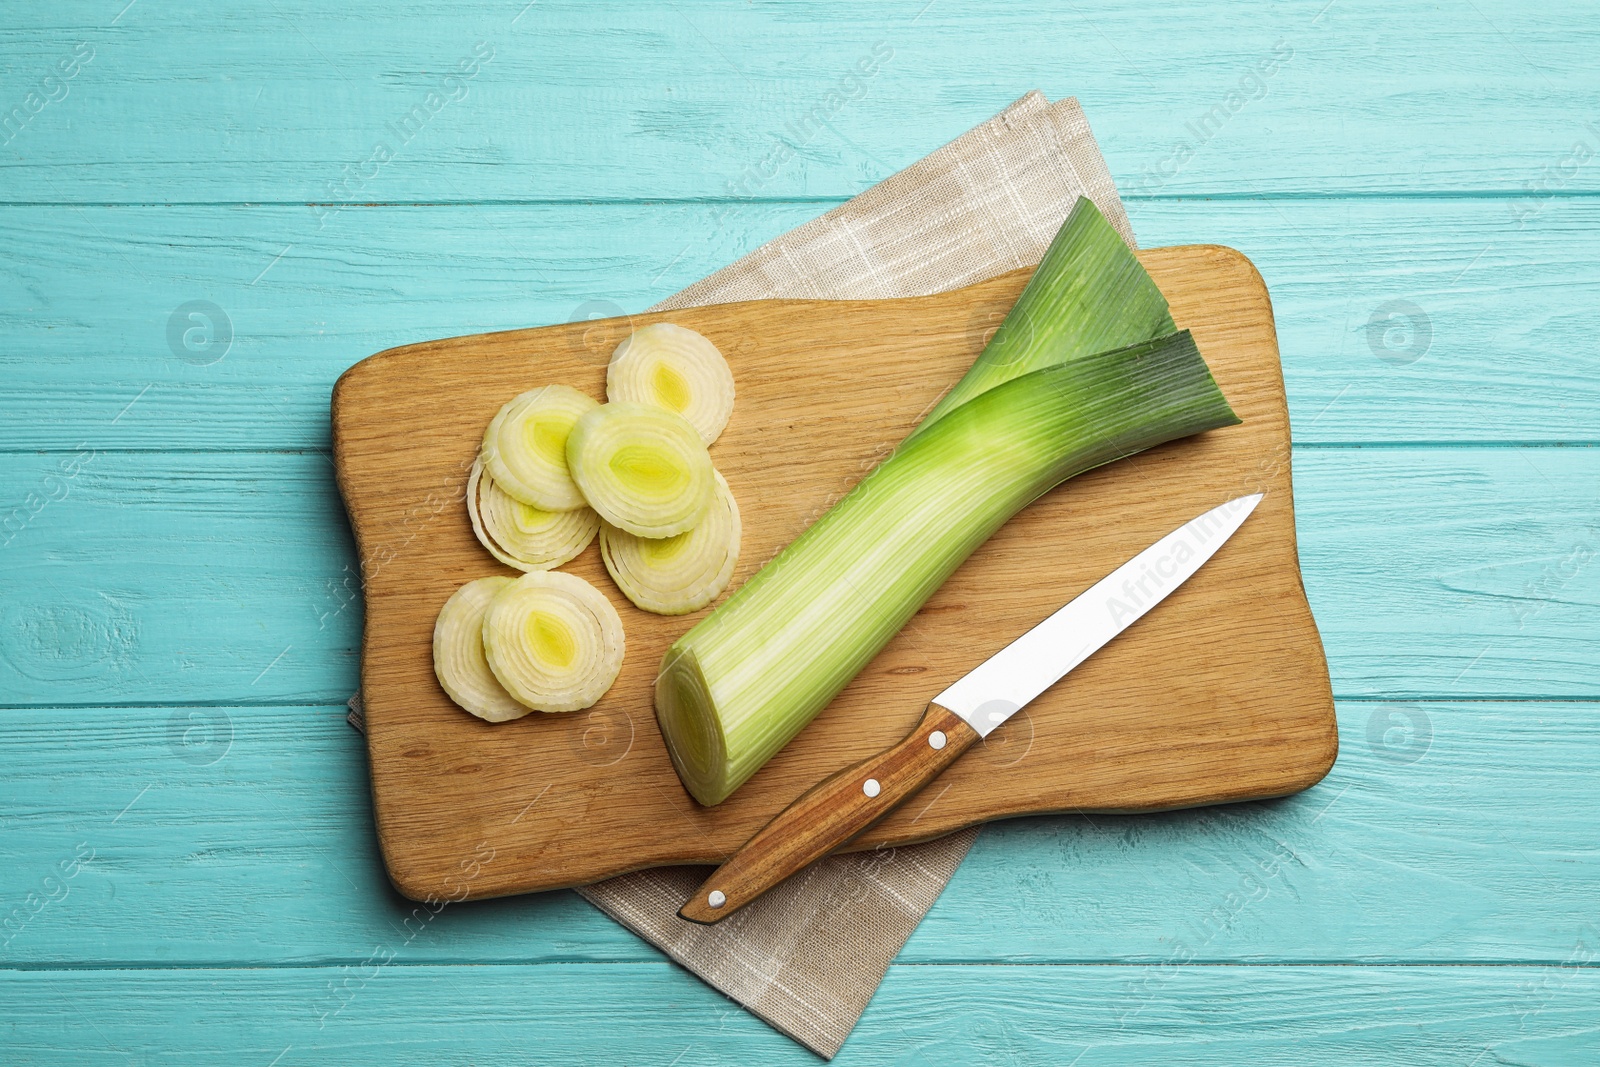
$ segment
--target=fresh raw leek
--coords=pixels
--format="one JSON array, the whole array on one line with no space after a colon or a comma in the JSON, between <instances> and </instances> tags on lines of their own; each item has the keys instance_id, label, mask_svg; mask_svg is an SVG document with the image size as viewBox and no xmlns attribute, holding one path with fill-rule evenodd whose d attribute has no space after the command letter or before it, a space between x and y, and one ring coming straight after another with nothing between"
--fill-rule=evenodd
<instances>
[{"instance_id":1,"label":"fresh raw leek","mask_svg":"<svg viewBox=\"0 0 1600 1067\"><path fill-rule=\"evenodd\" d=\"M719 471L714 473L716 488L714 498L703 520L688 532L667 538L642 538L606 524L599 534L604 564L621 591L640 609L666 615L686 614L707 605L729 585L737 561L741 537L740 515L730 487Z\"/></svg>"},{"instance_id":2,"label":"fresh raw leek","mask_svg":"<svg viewBox=\"0 0 1600 1067\"><path fill-rule=\"evenodd\" d=\"M715 489L712 463L707 448L697 431L681 416L661 408L639 403L615 402L593 408L576 421L566 439L566 464L584 499L608 523L640 537L668 538L691 529L704 517Z\"/></svg>"},{"instance_id":3,"label":"fresh raw leek","mask_svg":"<svg viewBox=\"0 0 1600 1067\"><path fill-rule=\"evenodd\" d=\"M676 642L665 655L654 693L658 720L678 773L693 796L706 805L720 803L830 702L974 550L1022 507L1068 477L1158 444L1237 421L1187 332L1034 370L981 393L922 428L733 596Z\"/></svg>"},{"instance_id":4,"label":"fresh raw leek","mask_svg":"<svg viewBox=\"0 0 1600 1067\"><path fill-rule=\"evenodd\" d=\"M516 499L545 511L575 510L586 505L567 468L566 439L580 416L600 405L594 399L567 385L549 385L520 394L502 407L485 431L480 456L482 463L499 487Z\"/></svg>"},{"instance_id":5,"label":"fresh raw leek","mask_svg":"<svg viewBox=\"0 0 1600 1067\"><path fill-rule=\"evenodd\" d=\"M621 621L610 601L592 585L577 576L555 571L534 571L512 580L491 600L482 622L482 641L488 665L510 696L534 709L546 712L568 712L591 707L611 687L619 672L624 658L624 636Z\"/></svg>"},{"instance_id":6,"label":"fresh raw leek","mask_svg":"<svg viewBox=\"0 0 1600 1067\"><path fill-rule=\"evenodd\" d=\"M437 617L433 638L433 653L436 676L448 696L466 711L490 722L503 722L526 715L533 709L512 697L494 676L486 660L482 636L484 615L493 598L515 580L509 577L495 576L482 578L466 583L449 598Z\"/></svg>"},{"instance_id":7,"label":"fresh raw leek","mask_svg":"<svg viewBox=\"0 0 1600 1067\"><path fill-rule=\"evenodd\" d=\"M1080 197L1017 301L966 375L945 395L912 434L921 433L951 410L1001 383L1046 366L1170 334L1176 329L1166 300L1129 247L1090 200Z\"/></svg>"},{"instance_id":8,"label":"fresh raw leek","mask_svg":"<svg viewBox=\"0 0 1600 1067\"><path fill-rule=\"evenodd\" d=\"M481 460L474 463L468 480L466 496L469 515L475 535L487 550L501 562L522 571L545 570L560 566L577 556L594 538L600 526L599 516L587 506L569 511L545 511L517 500L502 490L494 479L483 472Z\"/></svg>"},{"instance_id":9,"label":"fresh raw leek","mask_svg":"<svg viewBox=\"0 0 1600 1067\"><path fill-rule=\"evenodd\" d=\"M720 435L732 412L734 397L734 380L728 364L714 343L697 332L671 323L650 324L634 332L617 347L607 369L607 400L650 404L683 415L709 446Z\"/></svg>"}]
</instances>

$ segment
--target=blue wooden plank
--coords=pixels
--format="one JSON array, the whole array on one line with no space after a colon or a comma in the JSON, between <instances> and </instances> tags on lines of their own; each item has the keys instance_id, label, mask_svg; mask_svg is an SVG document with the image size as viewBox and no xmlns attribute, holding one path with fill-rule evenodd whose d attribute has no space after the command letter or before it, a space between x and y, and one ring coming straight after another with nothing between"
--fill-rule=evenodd
<instances>
[{"instance_id":1,"label":"blue wooden plank","mask_svg":"<svg viewBox=\"0 0 1600 1067\"><path fill-rule=\"evenodd\" d=\"M1600 818L1600 795L1586 783L1600 752L1600 704L1352 703L1339 706L1342 754L1329 779L1305 794L1278 801L1155 815L1033 818L990 826L899 958L904 963L1298 962L1562 962L1595 918L1600 864L1591 829ZM47 709L0 714L0 743L12 768L0 783L0 925L0 962L16 967L314 964L356 966L381 944L402 964L657 960L658 954L568 892L451 905L439 911L399 900L383 879L372 830L362 743L335 706Z\"/></svg>"},{"instance_id":2,"label":"blue wooden plank","mask_svg":"<svg viewBox=\"0 0 1600 1067\"><path fill-rule=\"evenodd\" d=\"M0 574L0 703L154 703L231 700L243 703L338 702L355 689L362 612L355 554L328 457L320 452L255 455L222 453L101 454L91 451L9 456L0 478L3 569Z\"/></svg>"},{"instance_id":3,"label":"blue wooden plank","mask_svg":"<svg viewBox=\"0 0 1600 1067\"><path fill-rule=\"evenodd\" d=\"M1303 450L1294 455L1300 557L1307 591L1324 640L1336 692L1342 696L1531 697L1592 697L1600 694L1600 630L1593 623L1600 600L1600 528L1593 505L1600 487L1600 450L1594 449L1438 449L1397 447Z\"/></svg>"},{"instance_id":4,"label":"blue wooden plank","mask_svg":"<svg viewBox=\"0 0 1600 1067\"><path fill-rule=\"evenodd\" d=\"M0 792L4 831L0 838L0 959L9 965L125 960L160 966L213 965L225 961L358 963L381 943L401 960L497 959L520 962L663 958L569 891L440 907L406 902L386 882L373 830L364 741L345 721L345 706L84 708L0 713L0 731L12 760ZM44 906L28 906L29 893Z\"/></svg>"},{"instance_id":5,"label":"blue wooden plank","mask_svg":"<svg viewBox=\"0 0 1600 1067\"><path fill-rule=\"evenodd\" d=\"M319 453L92 453L12 454L0 470L0 522L6 529L0 588L0 704L338 703L356 687L360 607L355 559L327 457ZM1302 567L1339 696L1600 698L1600 635L1591 622L1600 596L1600 535L1591 506L1600 477L1600 449L1439 448L1303 449L1294 457Z\"/></svg>"},{"instance_id":6,"label":"blue wooden plank","mask_svg":"<svg viewBox=\"0 0 1600 1067\"><path fill-rule=\"evenodd\" d=\"M1303 1067L1369 1062L1448 1067L1484 1062L1560 1067L1600 1062L1600 1033L1592 1009L1600 987L1592 936L1562 965L1542 967L1167 967L896 966L835 1061L841 1064L1077 1064L1081 1067L1165 1063L1236 1067L1241 1063ZM29 1065L218 1062L355 1067L416 1063L509 1067L531 1063L722 1064L814 1064L818 1060L669 964L456 967L384 965L381 958L349 971L291 968L253 970L0 972L0 986L10 1007L3 1022L7 1048Z\"/></svg>"},{"instance_id":7,"label":"blue wooden plank","mask_svg":"<svg viewBox=\"0 0 1600 1067\"><path fill-rule=\"evenodd\" d=\"M5 198L13 202L284 201L305 204L547 198L847 195L906 165L1033 88L1083 98L1120 184L1135 194L1250 195L1260 192L1528 190L1533 196L1600 189L1592 7L1495 0L1431 7L1366 0L1293 0L1219 18L1210 8L1085 0L1066 9L1044 0L993 7L975 0L900 0L889 6L821 0L798 4L507 3L469 10L438 0L329 6L310 0L258 0L218 13L194 1L156 4L57 3L16 11L1 42Z\"/></svg>"},{"instance_id":8,"label":"blue wooden plank","mask_svg":"<svg viewBox=\"0 0 1600 1067\"><path fill-rule=\"evenodd\" d=\"M352 210L325 234L305 227L302 208L0 209L0 371L0 448L325 448L331 382L350 364L385 347L442 336L545 324L608 308L636 312L824 209L824 204L574 205ZM1145 245L1217 242L1242 248L1261 269L1274 299L1295 435L1299 442L1594 441L1600 424L1600 368L1591 339L1600 331L1600 278L1592 254L1600 200L1554 203L1519 229L1511 200L1340 200L1148 203L1136 218Z\"/></svg>"}]
</instances>

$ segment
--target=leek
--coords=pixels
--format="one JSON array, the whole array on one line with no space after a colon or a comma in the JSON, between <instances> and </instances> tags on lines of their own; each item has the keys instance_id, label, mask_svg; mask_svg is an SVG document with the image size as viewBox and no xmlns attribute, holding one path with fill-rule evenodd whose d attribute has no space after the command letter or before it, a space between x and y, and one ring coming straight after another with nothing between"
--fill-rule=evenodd
<instances>
[{"instance_id":1,"label":"leek","mask_svg":"<svg viewBox=\"0 0 1600 1067\"><path fill-rule=\"evenodd\" d=\"M467 484L466 501L473 530L481 544L499 561L522 571L545 570L560 566L577 556L594 538L600 526L599 516L587 506L569 511L546 511L517 500L505 491L484 471L480 460L474 463Z\"/></svg>"},{"instance_id":2,"label":"leek","mask_svg":"<svg viewBox=\"0 0 1600 1067\"><path fill-rule=\"evenodd\" d=\"M730 488L720 472L713 472L717 491L704 519L690 531L668 538L641 538L606 523L599 534L603 563L620 589L638 608L659 614L677 615L695 611L714 600L730 582L739 554L742 528L739 512Z\"/></svg>"},{"instance_id":3,"label":"leek","mask_svg":"<svg viewBox=\"0 0 1600 1067\"><path fill-rule=\"evenodd\" d=\"M482 636L482 621L489 603L515 579L498 576L477 579L462 586L449 598L437 617L433 638L433 655L436 677L451 700L468 712L489 722L502 722L528 715L533 709L512 697L494 676L486 660Z\"/></svg>"},{"instance_id":4,"label":"leek","mask_svg":"<svg viewBox=\"0 0 1600 1067\"><path fill-rule=\"evenodd\" d=\"M731 416L734 400L734 380L729 366L715 344L697 332L668 322L647 325L629 336L616 349L607 368L607 400L652 404L683 416L698 431L707 445L715 441Z\"/></svg>"},{"instance_id":5,"label":"leek","mask_svg":"<svg viewBox=\"0 0 1600 1067\"><path fill-rule=\"evenodd\" d=\"M585 507L585 501L569 473L566 456L567 437L581 415L600 406L594 399L567 385L548 385L520 394L502 407L486 429L480 453L481 462L498 486L517 500L545 511L566 511Z\"/></svg>"},{"instance_id":6,"label":"leek","mask_svg":"<svg viewBox=\"0 0 1600 1067\"><path fill-rule=\"evenodd\" d=\"M823 709L882 648L968 556L1017 511L1063 479L1172 439L1237 422L1187 331L1031 371L981 392L925 425L732 597L678 640L665 655L655 690L655 710L674 765L690 793L704 805L720 803Z\"/></svg>"},{"instance_id":7,"label":"leek","mask_svg":"<svg viewBox=\"0 0 1600 1067\"><path fill-rule=\"evenodd\" d=\"M1165 298L1126 243L1089 199L1080 197L1020 297L966 375L944 396L913 433L919 433L966 401L1004 382L1046 366L1171 334L1176 329Z\"/></svg>"},{"instance_id":8,"label":"leek","mask_svg":"<svg viewBox=\"0 0 1600 1067\"><path fill-rule=\"evenodd\" d=\"M697 525L708 510L715 487L713 468L707 448L698 432L683 417L661 408L639 403L616 402L594 407L575 422L566 441L566 464L583 497L605 522L640 537L669 538Z\"/></svg>"},{"instance_id":9,"label":"leek","mask_svg":"<svg viewBox=\"0 0 1600 1067\"><path fill-rule=\"evenodd\" d=\"M591 584L573 575L554 571L533 571L511 581L494 596L482 618L481 639L487 663L502 687L517 701L542 712L568 712L591 707L611 687L621 669L625 648L621 620L611 602Z\"/></svg>"}]
</instances>

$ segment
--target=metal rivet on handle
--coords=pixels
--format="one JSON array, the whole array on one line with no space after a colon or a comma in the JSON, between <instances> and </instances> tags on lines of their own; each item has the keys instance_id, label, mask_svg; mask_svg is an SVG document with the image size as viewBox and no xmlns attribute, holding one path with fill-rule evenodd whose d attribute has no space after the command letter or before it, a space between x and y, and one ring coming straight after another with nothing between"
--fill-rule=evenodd
<instances>
[{"instance_id":1,"label":"metal rivet on handle","mask_svg":"<svg viewBox=\"0 0 1600 1067\"><path fill-rule=\"evenodd\" d=\"M876 779L870 778L863 783L863 793L870 798L875 798L880 794L881 788L880 784Z\"/></svg>"},{"instance_id":2,"label":"metal rivet on handle","mask_svg":"<svg viewBox=\"0 0 1600 1067\"><path fill-rule=\"evenodd\" d=\"M947 738L944 732L936 730L929 735L928 742L931 748L935 750L941 750L946 746Z\"/></svg>"},{"instance_id":3,"label":"metal rivet on handle","mask_svg":"<svg viewBox=\"0 0 1600 1067\"><path fill-rule=\"evenodd\" d=\"M707 900L708 905L713 909L720 909L726 902L726 896L721 890L714 890L709 893Z\"/></svg>"}]
</instances>

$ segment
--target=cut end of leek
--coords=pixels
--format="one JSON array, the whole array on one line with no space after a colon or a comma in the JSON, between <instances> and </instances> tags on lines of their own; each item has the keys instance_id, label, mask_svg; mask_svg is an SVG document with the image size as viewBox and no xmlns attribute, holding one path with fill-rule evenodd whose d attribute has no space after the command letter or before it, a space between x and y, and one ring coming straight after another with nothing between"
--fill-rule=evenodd
<instances>
[{"instance_id":1,"label":"cut end of leek","mask_svg":"<svg viewBox=\"0 0 1600 1067\"><path fill-rule=\"evenodd\" d=\"M586 505L567 468L566 445L570 431L582 415L600 406L596 400L566 385L550 385L522 393L503 406L490 423L484 435L480 456L484 467L499 487L515 499L545 511L569 511Z\"/></svg>"},{"instance_id":2,"label":"cut end of leek","mask_svg":"<svg viewBox=\"0 0 1600 1067\"><path fill-rule=\"evenodd\" d=\"M490 722L503 722L523 716L534 710L511 696L495 677L486 659L482 637L484 616L493 598L516 579L499 576L482 578L465 584L451 596L439 613L433 635L434 670L442 687L451 700L472 714Z\"/></svg>"},{"instance_id":3,"label":"cut end of leek","mask_svg":"<svg viewBox=\"0 0 1600 1067\"><path fill-rule=\"evenodd\" d=\"M489 669L507 692L520 702L543 712L568 712L589 708L613 685L624 659L624 636L621 621L614 607L598 589L574 575L538 570L509 581L490 604L482 620L481 639Z\"/></svg>"},{"instance_id":4,"label":"cut end of leek","mask_svg":"<svg viewBox=\"0 0 1600 1067\"><path fill-rule=\"evenodd\" d=\"M669 323L656 323L637 330L620 344L613 355L607 371L607 396L610 401L648 404L674 412L690 423L708 446L718 438L732 413L734 399L734 379L725 358L711 341L695 331Z\"/></svg>"},{"instance_id":5,"label":"cut end of leek","mask_svg":"<svg viewBox=\"0 0 1600 1067\"><path fill-rule=\"evenodd\" d=\"M557 567L576 557L593 539L601 526L598 515L587 506L569 511L545 511L519 501L503 490L484 470L480 460L474 463L468 480L466 497L470 520L477 539L499 561L522 571L548 570Z\"/></svg>"},{"instance_id":6,"label":"cut end of leek","mask_svg":"<svg viewBox=\"0 0 1600 1067\"><path fill-rule=\"evenodd\" d=\"M617 402L595 407L578 419L566 441L567 466L583 497L605 522L640 537L663 538L683 533L699 523L709 507L715 486L713 468L705 443L691 425L680 416L660 408L638 403Z\"/></svg>"},{"instance_id":7,"label":"cut end of leek","mask_svg":"<svg viewBox=\"0 0 1600 1067\"><path fill-rule=\"evenodd\" d=\"M677 615L695 611L710 603L729 585L739 554L742 528L737 504L724 477L714 470L715 493L705 518L689 531L669 538L642 538L606 524L600 534L601 554L607 569L624 594L640 609L664 615Z\"/></svg>"},{"instance_id":8,"label":"cut end of leek","mask_svg":"<svg viewBox=\"0 0 1600 1067\"><path fill-rule=\"evenodd\" d=\"M654 703L659 724L674 767L686 788L699 803L710 806L720 803L744 780L730 764L726 739L712 699L708 683L692 649L679 650L675 645L668 653L656 681Z\"/></svg>"}]
</instances>

